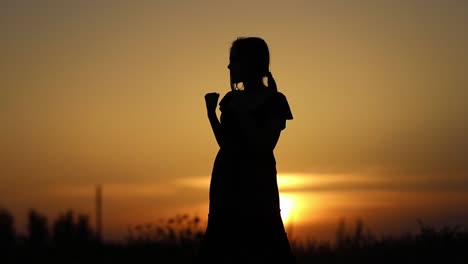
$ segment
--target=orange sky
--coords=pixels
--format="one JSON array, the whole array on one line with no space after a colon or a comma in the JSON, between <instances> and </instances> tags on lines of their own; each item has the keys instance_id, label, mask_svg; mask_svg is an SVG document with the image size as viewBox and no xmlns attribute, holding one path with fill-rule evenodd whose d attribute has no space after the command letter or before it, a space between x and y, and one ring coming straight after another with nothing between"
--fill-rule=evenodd
<instances>
[{"instance_id":1,"label":"orange sky","mask_svg":"<svg viewBox=\"0 0 468 264\"><path fill-rule=\"evenodd\" d=\"M228 53L231 42L238 36L261 36L270 45L271 68L279 87L289 100L295 119L287 124L276 150L282 195L291 201L295 225L304 227L295 231L295 236L308 235L323 238L333 232L340 217L354 218L360 216L375 230L396 232L416 226L416 216L437 223L464 223L468 221L468 210L461 205L468 203L468 109L466 105L468 56L468 4L462 1L346 1L207 1L198 1L64 1L1 1L0 7L0 205L9 209L17 216L18 229L24 229L27 209L33 207L53 217L70 207L93 216L94 184L101 183L104 187L104 206L105 236L111 238L123 237L127 225L150 222L179 212L206 215L209 178L217 147L205 115L203 94L214 91L224 94L229 90Z\"/></svg>"}]
</instances>

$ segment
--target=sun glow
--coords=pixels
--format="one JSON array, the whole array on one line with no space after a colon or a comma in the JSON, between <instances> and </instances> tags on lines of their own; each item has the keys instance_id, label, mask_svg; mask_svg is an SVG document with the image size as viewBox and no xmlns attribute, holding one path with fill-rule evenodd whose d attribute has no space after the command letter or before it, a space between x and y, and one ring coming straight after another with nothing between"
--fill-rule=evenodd
<instances>
[{"instance_id":1,"label":"sun glow","mask_svg":"<svg viewBox=\"0 0 468 264\"><path fill-rule=\"evenodd\" d=\"M280 202L281 216L284 224L291 222L293 217L293 212L295 208L295 205L294 200L291 196L284 194L280 194Z\"/></svg>"},{"instance_id":2,"label":"sun glow","mask_svg":"<svg viewBox=\"0 0 468 264\"><path fill-rule=\"evenodd\" d=\"M309 175L297 174L279 174L277 180L280 193L280 202L281 216L284 224L290 225L310 220L310 216L306 213L313 211L312 204L314 199L305 193L300 191L302 187L317 184L315 178Z\"/></svg>"}]
</instances>

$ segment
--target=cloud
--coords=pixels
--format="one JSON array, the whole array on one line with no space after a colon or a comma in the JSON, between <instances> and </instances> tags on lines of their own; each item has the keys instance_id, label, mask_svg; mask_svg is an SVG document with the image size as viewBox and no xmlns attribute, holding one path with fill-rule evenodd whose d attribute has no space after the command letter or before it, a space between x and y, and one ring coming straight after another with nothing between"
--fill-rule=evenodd
<instances>
[{"instance_id":1,"label":"cloud","mask_svg":"<svg viewBox=\"0 0 468 264\"><path fill-rule=\"evenodd\" d=\"M279 176L278 180L280 190L283 192L343 192L369 191L390 191L403 192L407 191L424 192L468 192L468 177L451 178L438 176L432 176L404 177L401 175L396 175L392 177L388 175L354 174L297 174L297 176Z\"/></svg>"}]
</instances>

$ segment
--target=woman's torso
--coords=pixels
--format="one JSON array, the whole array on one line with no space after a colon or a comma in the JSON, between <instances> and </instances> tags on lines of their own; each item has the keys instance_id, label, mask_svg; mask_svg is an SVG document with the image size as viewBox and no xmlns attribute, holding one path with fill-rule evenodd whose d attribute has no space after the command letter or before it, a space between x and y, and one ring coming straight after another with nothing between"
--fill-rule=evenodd
<instances>
[{"instance_id":1,"label":"woman's torso","mask_svg":"<svg viewBox=\"0 0 468 264\"><path fill-rule=\"evenodd\" d=\"M240 98L235 98L242 95L235 92L224 98L221 107L221 123L223 134L228 138L227 143L219 151L216 158L213 171L210 189L210 200L212 203L212 208L236 208L239 210L260 210L275 211L279 210L279 199L276 175L276 164L273 149L261 150L252 151L251 147L247 144L247 140L235 110L233 107L240 106L233 101ZM263 98L263 103L252 108L249 113L258 126L262 126L268 114L268 98ZM274 96L274 94L268 94L268 96Z\"/></svg>"}]
</instances>

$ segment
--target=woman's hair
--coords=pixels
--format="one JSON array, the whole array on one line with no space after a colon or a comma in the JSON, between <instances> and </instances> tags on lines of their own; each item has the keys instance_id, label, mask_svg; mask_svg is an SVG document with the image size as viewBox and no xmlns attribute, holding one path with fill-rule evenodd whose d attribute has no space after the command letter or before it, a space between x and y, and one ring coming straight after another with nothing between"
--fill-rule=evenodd
<instances>
[{"instance_id":1,"label":"woman's hair","mask_svg":"<svg viewBox=\"0 0 468 264\"><path fill-rule=\"evenodd\" d=\"M277 89L276 83L274 79L269 70L270 58L269 50L268 46L264 40L258 37L242 37L238 38L233 42L230 51L232 55L234 49L238 60L242 63L242 81L263 79L263 77L268 77L268 87L276 91ZM231 89L238 89L237 86L238 83L231 83Z\"/></svg>"}]
</instances>

